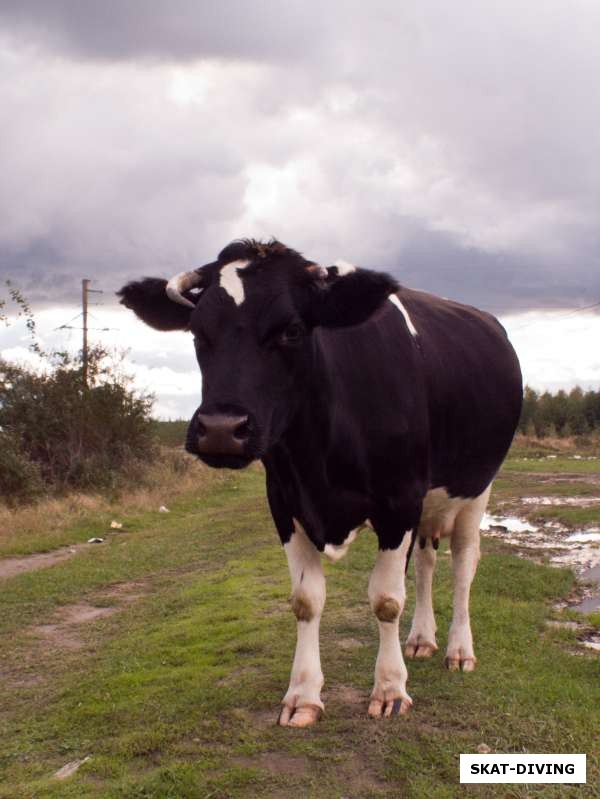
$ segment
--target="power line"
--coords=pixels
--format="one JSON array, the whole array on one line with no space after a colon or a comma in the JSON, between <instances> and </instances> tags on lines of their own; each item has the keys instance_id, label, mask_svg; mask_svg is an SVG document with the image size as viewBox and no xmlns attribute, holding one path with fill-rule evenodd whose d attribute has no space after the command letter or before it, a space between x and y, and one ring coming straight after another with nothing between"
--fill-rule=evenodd
<instances>
[{"instance_id":1,"label":"power line","mask_svg":"<svg viewBox=\"0 0 600 799\"><path fill-rule=\"evenodd\" d=\"M104 293L102 290L90 288L91 279L82 279L82 311L75 316L66 323L55 328L54 331L63 330L82 330L82 372L84 387L88 385L88 366L89 360L88 331L95 330L93 331L107 332L113 330L117 330L117 328L103 327L90 328L88 325L88 315L95 319L97 318L88 312L89 304L89 293L95 293L100 294ZM71 324L71 323L82 317L82 326L78 327ZM93 303L99 305L102 303Z\"/></svg>"}]
</instances>

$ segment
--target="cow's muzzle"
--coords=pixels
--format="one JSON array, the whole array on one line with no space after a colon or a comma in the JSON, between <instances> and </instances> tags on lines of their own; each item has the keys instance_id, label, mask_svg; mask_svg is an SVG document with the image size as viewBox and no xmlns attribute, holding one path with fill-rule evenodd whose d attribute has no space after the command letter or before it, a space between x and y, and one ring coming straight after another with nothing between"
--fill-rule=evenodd
<instances>
[{"instance_id":1,"label":"cow's muzzle","mask_svg":"<svg viewBox=\"0 0 600 799\"><path fill-rule=\"evenodd\" d=\"M248 415L237 415L222 413L196 413L190 425L187 436L186 447L187 451L198 456L209 465L217 467L242 468L254 459L250 453L251 425Z\"/></svg>"},{"instance_id":2,"label":"cow's muzzle","mask_svg":"<svg viewBox=\"0 0 600 799\"><path fill-rule=\"evenodd\" d=\"M197 438L197 451L201 454L228 455L238 455L242 454L249 437L249 432L248 416L227 416L219 414L210 415L206 414L198 414L196 418Z\"/></svg>"}]
</instances>

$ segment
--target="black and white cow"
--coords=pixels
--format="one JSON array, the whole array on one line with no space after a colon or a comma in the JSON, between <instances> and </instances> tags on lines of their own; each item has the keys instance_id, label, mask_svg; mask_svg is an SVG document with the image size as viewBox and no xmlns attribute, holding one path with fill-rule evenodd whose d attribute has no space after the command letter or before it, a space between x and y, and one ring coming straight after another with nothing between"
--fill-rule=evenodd
<instances>
[{"instance_id":1,"label":"black and white cow","mask_svg":"<svg viewBox=\"0 0 600 799\"><path fill-rule=\"evenodd\" d=\"M379 549L367 593L379 625L380 644L368 714L386 716L407 711L412 703L406 689L407 674L399 641L399 621L405 601L405 569L415 537L416 609L405 648L407 657L430 657L437 649L432 597L432 580L440 536L450 535L454 584L454 604L445 662L450 670L472 671L475 661L469 615L469 592L479 559L479 527L494 477L510 445L521 408L522 385L518 360L502 326L487 312L401 286L388 275L341 263L324 268L279 243L244 240L227 245L215 262L167 280L150 279L129 283L119 293L123 303L149 325L162 330L187 329L192 333L203 380L203 398L189 425L186 448L213 467L240 468L259 458L265 465L268 500L287 557L292 583L292 607L297 619L297 647L279 724L304 727L318 719L324 707L320 695L323 682L319 652L319 624L326 596L321 553L335 561L344 555L359 528L368 522L378 537Z\"/></svg>"}]
</instances>

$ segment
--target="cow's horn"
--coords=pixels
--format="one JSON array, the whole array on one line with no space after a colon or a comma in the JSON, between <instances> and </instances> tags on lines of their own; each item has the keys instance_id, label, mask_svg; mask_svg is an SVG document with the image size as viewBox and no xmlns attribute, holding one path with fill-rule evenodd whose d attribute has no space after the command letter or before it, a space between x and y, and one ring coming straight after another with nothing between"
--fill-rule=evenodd
<instances>
[{"instance_id":1,"label":"cow's horn","mask_svg":"<svg viewBox=\"0 0 600 799\"><path fill-rule=\"evenodd\" d=\"M187 272L182 272L176 275L169 280L166 286L166 291L168 298L179 304L193 308L195 307L194 303L183 296L183 292L197 286L201 279L199 272L195 271L189 271Z\"/></svg>"}]
</instances>

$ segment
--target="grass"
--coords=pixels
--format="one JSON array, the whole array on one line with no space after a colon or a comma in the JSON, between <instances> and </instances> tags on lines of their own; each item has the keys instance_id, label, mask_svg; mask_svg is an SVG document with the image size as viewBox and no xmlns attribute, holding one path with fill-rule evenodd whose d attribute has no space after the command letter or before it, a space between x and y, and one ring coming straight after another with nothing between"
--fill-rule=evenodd
<instances>
[{"instance_id":1,"label":"grass","mask_svg":"<svg viewBox=\"0 0 600 799\"><path fill-rule=\"evenodd\" d=\"M191 457L178 450L162 447L160 459L147 467L144 477L136 486L127 485L119 493L79 494L72 493L61 497L48 497L34 503L14 509L0 504L0 557L24 555L36 552L46 552L60 547L82 542L93 536L104 537L110 530L111 520L122 521L133 513L149 509L156 513L161 505L169 506L171 498L186 491L190 492L221 478L218 473L210 470Z\"/></svg>"},{"instance_id":2,"label":"grass","mask_svg":"<svg viewBox=\"0 0 600 799\"><path fill-rule=\"evenodd\" d=\"M546 473L566 475L600 475L600 458L593 456L589 456L594 459L581 458L581 460L575 459L571 456L558 456L554 459L540 458L517 459L509 457L503 469L507 472L532 473Z\"/></svg>"},{"instance_id":3,"label":"grass","mask_svg":"<svg viewBox=\"0 0 600 799\"><path fill-rule=\"evenodd\" d=\"M537 507L535 511L528 514L528 518L538 522L544 523L550 520L556 521L570 528L581 528L587 525L592 525L597 526L600 522L600 507L572 507L550 506Z\"/></svg>"},{"instance_id":4,"label":"grass","mask_svg":"<svg viewBox=\"0 0 600 799\"><path fill-rule=\"evenodd\" d=\"M106 542L52 568L15 577L3 584L0 596L0 677L5 687L0 706L0 799L67 797L214 799L257 797L360 798L600 796L600 688L598 656L575 649L575 631L545 626L555 600L569 593L573 579L570 572L529 563L488 542L473 590L472 617L479 663L474 674L450 674L442 668L443 649L430 661L409 661L409 690L416 704L409 718L372 722L365 715L377 646L376 627L365 596L375 552L375 536L362 533L343 562L327 567L328 597L322 628L322 653L326 684L326 717L317 727L299 732L274 726L278 705L287 685L295 638L295 624L287 602L289 590L287 568L264 499L264 476L259 468L243 472L204 476L195 492L186 484L173 491L167 515L139 505L119 506L125 527ZM482 741L498 752L587 752L588 786L459 786L458 755L475 750ZM441 644L445 643L451 604L449 558L440 551L435 600ZM117 611L90 624L68 625L61 614L77 602ZM74 776L60 783L50 776L66 762L92 755ZM62 530L62 541L80 540L80 520ZM409 627L414 585L409 576L409 602L403 618L403 636ZM501 477L498 492L508 493L514 474ZM59 635L69 633L78 645L65 646ZM51 634L36 627L51 623L57 628Z\"/></svg>"}]
</instances>

